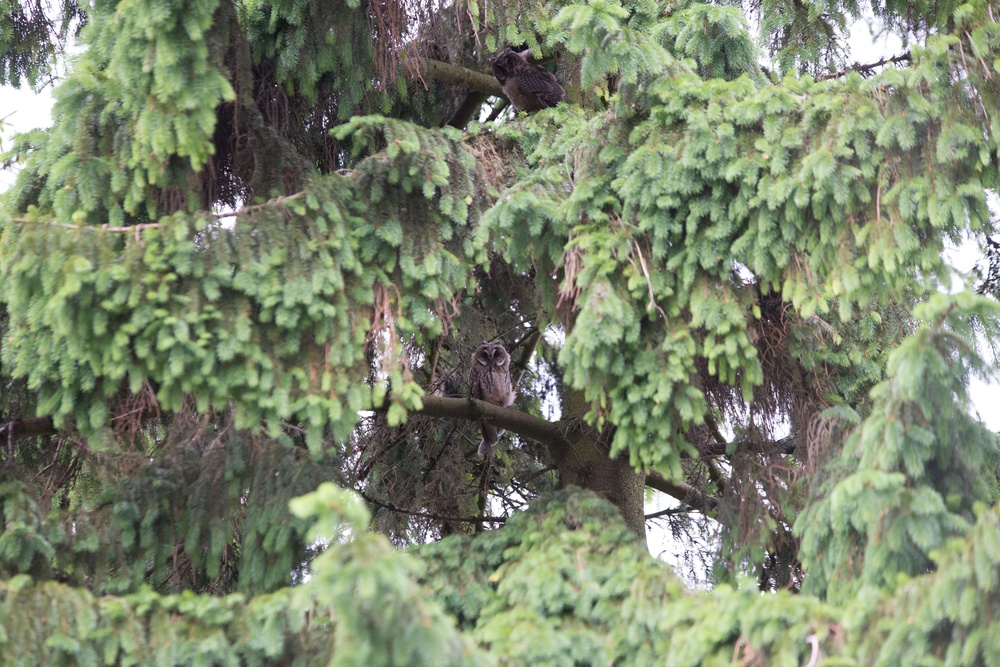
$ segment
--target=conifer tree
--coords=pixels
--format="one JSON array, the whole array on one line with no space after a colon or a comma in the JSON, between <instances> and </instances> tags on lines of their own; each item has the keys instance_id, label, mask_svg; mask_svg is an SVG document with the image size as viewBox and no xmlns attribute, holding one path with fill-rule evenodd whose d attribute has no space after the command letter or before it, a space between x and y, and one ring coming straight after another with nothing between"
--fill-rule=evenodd
<instances>
[{"instance_id":1,"label":"conifer tree","mask_svg":"<svg viewBox=\"0 0 1000 667\"><path fill-rule=\"evenodd\" d=\"M650 0L364 0L0 2L0 84L54 88L53 127L17 136L1 159L18 174L0 209L0 664L674 665L990 665L1000 660L1000 446L969 405L970 381L997 375L991 352L1000 341L995 198L1000 188L1000 7L992 0L873 3L876 18L903 41L903 52L874 63L851 62L844 35L861 10L853 2L669 3ZM566 102L530 115L514 113L490 72L490 56L505 46L525 47L566 89ZM466 383L472 352L484 341L504 342L519 395L511 408L470 399ZM983 273L974 288L956 292L942 251L963 238L984 247ZM646 530L670 533L686 554L676 570L648 555ZM476 453L483 421L507 432L487 457ZM643 514L652 493L672 497L671 509Z\"/></svg>"}]
</instances>

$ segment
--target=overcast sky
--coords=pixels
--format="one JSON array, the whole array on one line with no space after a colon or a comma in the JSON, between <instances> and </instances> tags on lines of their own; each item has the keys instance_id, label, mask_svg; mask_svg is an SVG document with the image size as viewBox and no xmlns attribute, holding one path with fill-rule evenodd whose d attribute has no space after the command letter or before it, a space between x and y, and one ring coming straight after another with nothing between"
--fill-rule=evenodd
<instances>
[{"instance_id":1,"label":"overcast sky","mask_svg":"<svg viewBox=\"0 0 1000 667\"><path fill-rule=\"evenodd\" d=\"M2 122L0 129L0 152L8 150L10 146L10 137L17 132L23 132L34 129L48 127L52 124L51 113L52 101L50 88L37 95L28 89L16 89L8 87L0 87L0 118ZM0 192L5 191L13 181L13 174L8 170L0 170Z\"/></svg>"}]
</instances>

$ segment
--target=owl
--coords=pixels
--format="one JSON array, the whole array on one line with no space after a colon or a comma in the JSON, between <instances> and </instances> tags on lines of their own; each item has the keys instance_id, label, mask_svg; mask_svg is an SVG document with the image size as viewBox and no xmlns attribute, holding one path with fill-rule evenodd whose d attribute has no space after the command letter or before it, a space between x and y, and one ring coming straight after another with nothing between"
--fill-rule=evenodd
<instances>
[{"instance_id":1,"label":"owl","mask_svg":"<svg viewBox=\"0 0 1000 667\"><path fill-rule=\"evenodd\" d=\"M516 110L530 112L555 106L565 98L565 93L552 73L541 67L528 62L530 49L520 52L508 47L489 59L493 74L500 84L503 91Z\"/></svg>"},{"instance_id":2,"label":"owl","mask_svg":"<svg viewBox=\"0 0 1000 667\"><path fill-rule=\"evenodd\" d=\"M508 407L514 403L515 395L511 380L509 367L511 359L509 354L501 342L484 342L475 351L472 358L472 367L469 378L470 393L471 397L501 406ZM479 454L484 456L490 452L505 430L483 423L482 428L483 438L479 445Z\"/></svg>"}]
</instances>

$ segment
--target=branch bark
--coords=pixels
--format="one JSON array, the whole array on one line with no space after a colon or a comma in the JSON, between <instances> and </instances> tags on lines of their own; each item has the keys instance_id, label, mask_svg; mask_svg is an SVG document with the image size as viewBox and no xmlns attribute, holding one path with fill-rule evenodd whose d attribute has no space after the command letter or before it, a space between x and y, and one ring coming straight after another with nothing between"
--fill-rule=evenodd
<instances>
[{"instance_id":1,"label":"branch bark","mask_svg":"<svg viewBox=\"0 0 1000 667\"><path fill-rule=\"evenodd\" d=\"M460 129L464 129L475 117L480 110L488 95L478 90L470 90L457 110L442 124Z\"/></svg>"},{"instance_id":2,"label":"branch bark","mask_svg":"<svg viewBox=\"0 0 1000 667\"><path fill-rule=\"evenodd\" d=\"M13 440L30 437L36 437L54 435L58 432L54 425L53 420L49 417L39 417L20 420L12 420L8 422L0 424L0 441L8 439Z\"/></svg>"},{"instance_id":3,"label":"branch bark","mask_svg":"<svg viewBox=\"0 0 1000 667\"><path fill-rule=\"evenodd\" d=\"M563 428L560 424L547 421L512 408L503 407L471 398L455 398L431 396L424 396L422 400L423 406L418 412L429 416L474 421L484 419L491 424L547 445L565 444L566 440Z\"/></svg>"},{"instance_id":4,"label":"branch bark","mask_svg":"<svg viewBox=\"0 0 1000 667\"><path fill-rule=\"evenodd\" d=\"M665 478L659 472L653 471L646 474L646 485L673 497L692 508L707 514L718 505L718 498L705 494L692 486L683 482L674 482Z\"/></svg>"},{"instance_id":5,"label":"branch bark","mask_svg":"<svg viewBox=\"0 0 1000 667\"><path fill-rule=\"evenodd\" d=\"M492 75L436 60L430 59L423 59L420 66L421 72L426 75L450 84L461 84L485 94L489 96L504 97L502 89L496 79Z\"/></svg>"},{"instance_id":6,"label":"branch bark","mask_svg":"<svg viewBox=\"0 0 1000 667\"><path fill-rule=\"evenodd\" d=\"M503 407L470 398L455 398L424 396L423 408L416 412L435 417L476 421L483 418L491 424L554 448L558 451L565 451L573 446L566 430L572 428L572 424L554 423L524 413L516 409ZM673 497L692 508L706 514L717 506L719 500L683 482L671 482L655 471L644 476L646 485Z\"/></svg>"}]
</instances>

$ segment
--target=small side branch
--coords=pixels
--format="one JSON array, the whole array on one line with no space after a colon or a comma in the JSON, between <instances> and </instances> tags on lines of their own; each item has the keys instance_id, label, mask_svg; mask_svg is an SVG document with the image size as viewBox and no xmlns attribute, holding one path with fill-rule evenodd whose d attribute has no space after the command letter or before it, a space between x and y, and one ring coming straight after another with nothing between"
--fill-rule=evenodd
<instances>
[{"instance_id":1,"label":"small side branch","mask_svg":"<svg viewBox=\"0 0 1000 667\"><path fill-rule=\"evenodd\" d=\"M110 233L133 233L138 234L144 230L161 229L161 223L145 223L127 226L94 225L63 223L55 219L39 218L35 219L22 217L14 217L10 219L16 224L20 225L38 222L66 229L83 231L87 232L102 231ZM194 217L201 216L208 218L221 219L232 218L250 214L257 211L284 204L286 202L298 199L305 195L306 191L301 191L294 194L276 197L261 204L250 205L235 211L222 213L207 212L203 211L193 214Z\"/></svg>"},{"instance_id":2,"label":"small side branch","mask_svg":"<svg viewBox=\"0 0 1000 667\"><path fill-rule=\"evenodd\" d=\"M542 333L540 329L535 328L511 347L511 353L515 350L520 350L512 364L517 370L517 374L514 380L514 384L515 390L519 391L525 373L539 341L541 340Z\"/></svg>"},{"instance_id":3,"label":"small side branch","mask_svg":"<svg viewBox=\"0 0 1000 667\"><path fill-rule=\"evenodd\" d=\"M686 514L693 510L689 507L680 507L670 508L645 515L644 519L648 521L667 516L674 516L680 514Z\"/></svg>"},{"instance_id":4,"label":"small side branch","mask_svg":"<svg viewBox=\"0 0 1000 667\"><path fill-rule=\"evenodd\" d=\"M877 62L865 64L856 63L845 69L832 73L818 77L818 81L829 80L839 78L846 75L851 72L858 72L864 77L871 76L874 70L889 64L894 64L902 62L911 62L911 56L910 51L896 56L883 58Z\"/></svg>"},{"instance_id":5,"label":"small side branch","mask_svg":"<svg viewBox=\"0 0 1000 667\"><path fill-rule=\"evenodd\" d=\"M500 523L505 523L506 517L481 516L471 517L449 516L398 507L392 503L379 501L359 491L359 495L367 502L378 507L391 511L417 517L443 521L453 521L471 523L481 523L485 522Z\"/></svg>"},{"instance_id":6,"label":"small side branch","mask_svg":"<svg viewBox=\"0 0 1000 667\"><path fill-rule=\"evenodd\" d=\"M736 451L754 444L747 440L738 440L732 443L720 442L706 446L699 447L700 452L703 457L723 457L728 455L727 450L731 447ZM786 455L791 455L795 453L797 446L797 438L796 434L792 434L783 438L769 442L767 448L779 454ZM760 447L762 445L757 444L752 446Z\"/></svg>"}]
</instances>

